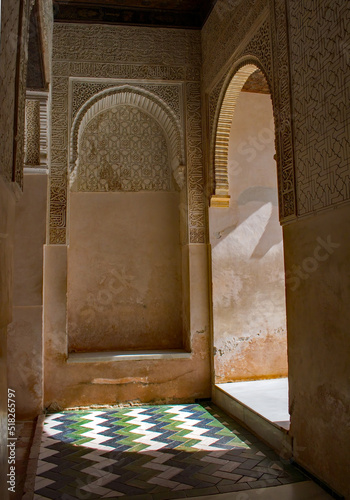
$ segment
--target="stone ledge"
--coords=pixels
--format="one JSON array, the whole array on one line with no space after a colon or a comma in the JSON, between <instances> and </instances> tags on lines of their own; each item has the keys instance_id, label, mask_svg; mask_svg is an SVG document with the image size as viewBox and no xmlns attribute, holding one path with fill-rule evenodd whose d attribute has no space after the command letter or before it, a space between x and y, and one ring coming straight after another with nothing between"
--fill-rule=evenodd
<instances>
[{"instance_id":1,"label":"stone ledge","mask_svg":"<svg viewBox=\"0 0 350 500\"><path fill-rule=\"evenodd\" d=\"M174 349L172 350L153 350L131 351L117 351L99 352L77 353L70 353L67 360L68 363L89 363L104 362L127 361L136 361L174 359L190 359L193 353L178 349Z\"/></svg>"}]
</instances>

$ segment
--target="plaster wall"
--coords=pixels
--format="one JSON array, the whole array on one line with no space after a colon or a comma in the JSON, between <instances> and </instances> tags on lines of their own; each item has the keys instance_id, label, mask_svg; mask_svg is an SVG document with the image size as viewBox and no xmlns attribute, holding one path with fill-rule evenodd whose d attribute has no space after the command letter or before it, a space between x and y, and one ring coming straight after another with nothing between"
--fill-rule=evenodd
<instances>
[{"instance_id":1,"label":"plaster wall","mask_svg":"<svg viewBox=\"0 0 350 500\"><path fill-rule=\"evenodd\" d=\"M190 245L187 249L189 262L191 287L190 292L192 313L190 319L192 355L190 359L176 359L128 361L68 363L66 328L67 259L67 246L46 245L44 255L44 319L45 341L45 387L44 406L52 408L64 408L69 406L116 403L137 400L144 402L168 402L193 401L197 398L208 397L210 389L209 327L207 289L208 285L208 276L202 271L207 259L207 247L203 245Z\"/></svg>"},{"instance_id":2,"label":"plaster wall","mask_svg":"<svg viewBox=\"0 0 350 500\"><path fill-rule=\"evenodd\" d=\"M350 425L350 369L349 365L350 347L349 329L350 317L350 272L349 268L350 256L350 210L348 205L284 227L285 253L287 276L287 310L290 390L291 433L294 439L294 454L296 461L321 478L339 492L350 498L348 475L348 465L350 461L350 450L348 444Z\"/></svg>"},{"instance_id":3,"label":"plaster wall","mask_svg":"<svg viewBox=\"0 0 350 500\"><path fill-rule=\"evenodd\" d=\"M274 142L274 130L271 99L269 95L241 92L236 105L230 133L229 153L230 208L210 208L210 238L212 250L212 270L215 379L216 383L238 380L287 376L287 350L285 296L282 232L278 218L277 179Z\"/></svg>"},{"instance_id":4,"label":"plaster wall","mask_svg":"<svg viewBox=\"0 0 350 500\"><path fill-rule=\"evenodd\" d=\"M203 188L202 133L200 91L200 36L199 31L119 26L58 24L54 26L51 157L49 233L44 260L44 370L44 406L54 407L114 403L138 399L144 402L187 401L210 396L209 315L208 290L208 249L206 235ZM115 192L115 187L106 192L66 192L70 145L68 139L74 118L84 104L102 90L122 85L139 87L162 102L176 122L187 149L184 153L185 177L181 191L155 192ZM187 351L182 359L141 359L137 361L73 362L68 353L67 313L67 292L70 311L68 318L72 318L74 296L70 293L73 264L81 270L80 277L89 286L90 276L96 281L99 271L89 264L82 267L77 258L85 259L74 233L85 236L84 250L99 252L99 259L105 259L104 252L113 257L113 267L118 266L118 254L123 262L134 260L138 290L129 289L123 296L134 301L134 315L120 302L113 300L113 307L122 307L126 319L120 327L132 324L138 335L138 347L182 347ZM139 329L138 299L147 285L153 297L148 296L143 309L142 332L146 327L156 331L156 336L147 338L147 344ZM112 339L112 329L103 348L135 349L132 335ZM102 220L92 213L98 201L104 207ZM103 231L109 232L104 249L97 237ZM104 310L112 323L116 316L109 310ZM84 210L89 214L91 226L83 219ZM144 214L136 201L143 198ZM148 250L143 255L141 247L147 242ZM83 211L73 211L82 202ZM172 336L165 336L164 325ZM75 282L78 287L78 271Z\"/></svg>"},{"instance_id":5,"label":"plaster wall","mask_svg":"<svg viewBox=\"0 0 350 500\"><path fill-rule=\"evenodd\" d=\"M182 308L182 276L179 217L179 192L123 192L93 193L71 192L69 205L70 231L68 254L68 330L70 351L93 351L183 348Z\"/></svg>"},{"instance_id":6,"label":"plaster wall","mask_svg":"<svg viewBox=\"0 0 350 500\"><path fill-rule=\"evenodd\" d=\"M7 393L8 389L7 372L7 325L11 322L12 316L12 297L13 247L13 233L15 209L16 200L10 184L5 182L0 175L0 284L0 431L1 435L0 448L0 490L3 494L4 499L8 499L7 470L7 439L8 435L7 428Z\"/></svg>"},{"instance_id":7,"label":"plaster wall","mask_svg":"<svg viewBox=\"0 0 350 500\"><path fill-rule=\"evenodd\" d=\"M7 375L8 368L7 351L7 326L12 320L12 293L14 237L15 226L14 222L16 201L20 196L19 184L22 178L23 158L22 142L24 126L23 114L25 97L26 49L27 38L26 33L30 2L21 2L17 0L1 1L0 66L0 112L1 116L0 125L0 392L0 491L4 500L8 499L7 468L7 407L7 390L8 386ZM42 5L45 5L44 24L49 27L52 19L52 0L43 0ZM22 5L24 15L22 20L23 34L18 40L19 13ZM18 110L19 121L16 133L16 145L14 145L15 117ZM16 83L16 67L18 62L17 57L20 51L20 58L18 87ZM49 44L50 38L48 29L45 45ZM16 166L13 153L16 149ZM22 50L18 51L18 41ZM15 174L16 182L12 182Z\"/></svg>"},{"instance_id":8,"label":"plaster wall","mask_svg":"<svg viewBox=\"0 0 350 500\"><path fill-rule=\"evenodd\" d=\"M281 185L281 216L284 226L284 244L287 293L286 300L288 335L288 352L292 452L296 461L300 463L346 498L350 498L348 475L345 469L349 461L347 444L349 432L349 380L348 361L350 349L348 332L349 248L349 141L347 104L349 100L349 87L346 82L349 74L349 50L344 40L349 39L348 6L341 0L331 2L317 2L310 7L310 2L295 0L284 2L271 0L269 4L268 31L262 29L256 37L251 16L263 8L263 2L247 2L234 6L230 3L232 12L220 17L226 1L218 3L202 31L203 69L204 91L208 92L208 130L214 120L225 75L242 54L257 57L270 75L273 86L281 156L280 161ZM332 248L327 242L329 236L331 242L341 246ZM213 57L217 52L221 57ZM328 259L326 249L330 249Z\"/></svg>"},{"instance_id":9,"label":"plaster wall","mask_svg":"<svg viewBox=\"0 0 350 500\"><path fill-rule=\"evenodd\" d=\"M294 441L295 459L349 500L350 486L347 467L349 463L350 397L350 375L349 366L350 344L349 328L350 252L349 226L350 216L349 162L350 152L348 103L350 98L348 82L350 71L349 48L343 41L349 39L348 6L340 0L331 3L319 2L310 11L308 2L292 0L289 4L290 69L292 86L295 164L297 192L298 221L284 227L285 251L287 278L287 312L290 382L291 431Z\"/></svg>"},{"instance_id":10,"label":"plaster wall","mask_svg":"<svg viewBox=\"0 0 350 500\"><path fill-rule=\"evenodd\" d=\"M18 419L32 419L42 411L42 294L43 272L43 247L46 237L47 174L25 173L24 178L23 195L16 206L15 217L14 256L13 319L8 328L8 378L10 387L15 389L18 397L16 411Z\"/></svg>"},{"instance_id":11,"label":"plaster wall","mask_svg":"<svg viewBox=\"0 0 350 500\"><path fill-rule=\"evenodd\" d=\"M17 186L11 184L13 169L13 142L14 130L13 121L15 110L15 105L16 87L15 89L18 21L20 6L19 0L15 0L11 2L1 2L0 65L0 111L1 115L0 126L0 487L4 500L8 499L7 468L7 443L7 391L8 387L7 376L7 325L12 321L12 282L13 260L13 235L15 204L15 194Z\"/></svg>"}]
</instances>

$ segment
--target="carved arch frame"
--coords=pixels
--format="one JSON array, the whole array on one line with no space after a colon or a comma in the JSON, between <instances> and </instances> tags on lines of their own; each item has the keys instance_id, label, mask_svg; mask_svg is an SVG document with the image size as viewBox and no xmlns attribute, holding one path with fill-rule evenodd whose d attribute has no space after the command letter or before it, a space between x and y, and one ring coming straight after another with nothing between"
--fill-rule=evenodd
<instances>
[{"instance_id":1,"label":"carved arch frame","mask_svg":"<svg viewBox=\"0 0 350 500\"><path fill-rule=\"evenodd\" d=\"M229 206L229 177L228 173L229 169L228 162L229 139L232 121L238 98L243 87L247 80L256 70L260 69L265 77L270 92L273 109L274 107L273 88L266 70L258 58L252 56L248 56L237 61L227 75L222 86L214 119L214 125L211 140L211 152L210 156L213 162L212 169L214 173L214 181L213 192L210 202L210 206L225 208ZM280 184L280 177L278 174L278 184ZM277 170L279 170L277 161ZM275 141L277 141L275 133Z\"/></svg>"},{"instance_id":2,"label":"carved arch frame","mask_svg":"<svg viewBox=\"0 0 350 500\"><path fill-rule=\"evenodd\" d=\"M210 141L210 151L211 171L213 175L213 184L211 188L210 207L229 207L228 152L229 135L233 115L239 94L244 84L248 78L255 70L260 69L263 73L269 87L272 103L274 120L276 155L280 222L283 224L295 218L296 210L295 173L293 157L291 153L292 137L289 122L284 115L284 111L281 107L281 100L276 89L275 75L270 73L258 57L248 54L237 60L224 79L217 103Z\"/></svg>"},{"instance_id":3,"label":"carved arch frame","mask_svg":"<svg viewBox=\"0 0 350 500\"><path fill-rule=\"evenodd\" d=\"M185 174L185 144L183 131L179 121L175 114L167 104L154 94L142 88L129 85L121 85L106 89L96 94L87 101L83 105L78 112L72 124L70 138L70 159L69 164L70 180L71 186L74 182L79 162L79 147L81 138L87 124L98 114L106 110L119 105L129 105L137 107L151 116L161 127L165 133L166 138L168 142L168 150L170 154L171 164L174 177L180 189L184 186Z\"/></svg>"}]
</instances>

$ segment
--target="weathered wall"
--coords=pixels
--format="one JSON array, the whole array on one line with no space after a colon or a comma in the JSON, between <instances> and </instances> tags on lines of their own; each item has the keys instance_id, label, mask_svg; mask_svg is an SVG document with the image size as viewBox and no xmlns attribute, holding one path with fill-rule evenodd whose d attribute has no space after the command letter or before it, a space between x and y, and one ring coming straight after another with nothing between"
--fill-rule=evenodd
<instances>
[{"instance_id":1,"label":"weathered wall","mask_svg":"<svg viewBox=\"0 0 350 500\"><path fill-rule=\"evenodd\" d=\"M142 192L74 193L70 195L69 223L70 239L68 253L68 331L70 351L92 351L181 348L183 342L182 313L182 292L181 251L179 233L179 192Z\"/></svg>"},{"instance_id":2,"label":"weathered wall","mask_svg":"<svg viewBox=\"0 0 350 500\"><path fill-rule=\"evenodd\" d=\"M287 375L287 349L284 272L282 233L278 218L278 202L273 119L271 100L269 95L241 92L234 112L230 135L228 162L229 166L230 208L210 208L210 235L212 257L213 310L215 382L283 376Z\"/></svg>"},{"instance_id":3,"label":"weathered wall","mask_svg":"<svg viewBox=\"0 0 350 500\"><path fill-rule=\"evenodd\" d=\"M19 194L18 186L11 182L16 169L13 153L17 146L14 148L14 117L17 110L16 101L17 96L24 99L24 95L16 96L17 37L20 8L20 1L1 2L0 60L0 112L1 116L0 125L0 381L0 490L5 500L8 498L7 469L7 391L8 387L7 376L7 326L12 320L12 287L13 253L14 218L16 196ZM26 48L26 37L22 36L21 53ZM24 12L26 12L30 2L24 2ZM18 144L22 141L19 133ZM23 130L23 124L17 131ZM19 161L23 161L19 154ZM26 17L23 24L26 25Z\"/></svg>"},{"instance_id":4,"label":"weathered wall","mask_svg":"<svg viewBox=\"0 0 350 500\"><path fill-rule=\"evenodd\" d=\"M202 245L193 245L188 248L191 289L191 311L190 324L192 353L190 359L170 359L127 361L67 363L66 311L67 275L67 247L63 245L46 245L44 255L44 294L45 368L45 407L60 408L79 405L118 403L133 400L149 402L193 401L197 398L207 397L210 393L210 386L208 322L208 279L204 272L207 262L207 248Z\"/></svg>"},{"instance_id":5,"label":"weathered wall","mask_svg":"<svg viewBox=\"0 0 350 500\"><path fill-rule=\"evenodd\" d=\"M347 475L350 453L348 443L350 426L349 361L350 349L349 330L350 274L349 270L350 254L350 213L349 206L344 206L284 227L285 253L287 276L287 317L288 333L291 427L291 433L294 439L294 454L296 461L321 478L339 492L350 498L349 483Z\"/></svg>"},{"instance_id":6,"label":"weathered wall","mask_svg":"<svg viewBox=\"0 0 350 500\"><path fill-rule=\"evenodd\" d=\"M42 306L43 262L43 248L46 238L47 173L24 173L23 195L16 206L15 220L13 312L13 320L8 329L8 378L10 386L15 389L18 398L17 407L17 419L26 419L33 418L42 411Z\"/></svg>"},{"instance_id":7,"label":"weathered wall","mask_svg":"<svg viewBox=\"0 0 350 500\"><path fill-rule=\"evenodd\" d=\"M287 312L290 382L291 430L294 439L296 460L348 498L350 493L347 465L350 461L348 441L350 421L349 415L350 399L349 385L350 377L349 295L350 283L349 259L350 187L349 166L350 148L348 107L350 92L348 83L350 72L349 31L349 6L340 0L330 3L324 1L314 4L292 0L289 4L292 92L294 107L294 143L299 220L284 229L287 282Z\"/></svg>"},{"instance_id":8,"label":"weathered wall","mask_svg":"<svg viewBox=\"0 0 350 500\"><path fill-rule=\"evenodd\" d=\"M206 231L204 204L200 88L200 34L194 31L112 26L67 25L57 24L54 29L52 158L50 184L49 244L45 248L44 277L45 384L45 406L55 403L62 407L69 405L117 402L138 398L142 401L189 401L210 395L209 322ZM76 364L67 361L66 294L70 297L72 263L78 259L78 235L85 231L95 232L96 216L90 218L91 226L75 208L83 199L85 212L90 199L93 205L114 199L111 213L104 212L105 220L90 239L103 260L107 257L101 243L99 230L118 225L120 230L127 231L124 243L107 238L107 251L114 259L140 255L142 245L152 251L153 258L148 252L136 266L138 282L144 284L149 270L141 270L141 265L151 263L157 278L145 309L147 323L157 306L151 299L159 298L157 312L149 323L157 332L157 337L137 346L132 343L132 337L120 338L113 348L158 347L184 347L190 353L190 359L171 359L105 362ZM114 160L99 170L96 187L83 186L78 177L73 189L89 192L71 192L67 203L67 168L72 159L68 139L71 126L81 110L95 103L100 92L140 96L141 102L147 95L148 114L152 116L152 106L158 104L178 130L180 145L186 143L187 149L179 157L184 165L184 187L178 192L173 178L170 183L151 192L124 192L92 193L91 191L118 191L115 175L123 161ZM138 191L136 180L143 162L136 158L139 144L134 147L135 158L132 163L131 190L127 182L124 191ZM117 206L127 203L135 224L123 211L124 223L116 213ZM171 328L171 336L161 338L160 323ZM89 178L93 180L101 164L92 162L94 172ZM122 321L130 320L131 313L124 308ZM139 207L135 201L140 198L148 198ZM168 153L173 139L168 132ZM124 150L124 146L116 148L112 156ZM133 325L140 321L140 316L134 314ZM179 258L184 272L179 275ZM132 128L128 136L138 135ZM137 235L139 248L133 246ZM144 144L144 152L148 153L149 145ZM67 277L67 242L69 242ZM161 266L156 270L155 257ZM100 345L98 337L93 348ZM138 331L138 341L144 341ZM151 169L157 168L158 159ZM179 309L184 311L182 320ZM107 349L113 345L105 343Z\"/></svg>"},{"instance_id":9,"label":"weathered wall","mask_svg":"<svg viewBox=\"0 0 350 500\"><path fill-rule=\"evenodd\" d=\"M349 100L349 44L345 41L349 38L348 5L340 0L331 3L324 1L319 2L271 0L269 4L267 54L270 59L269 67L257 53L258 42L254 33L254 22L251 17L263 3L247 2L234 7L225 20L214 11L202 32L204 72L203 76L204 90L207 94L207 129L211 140L225 77L242 55L247 58L257 56L266 68L272 84L277 140L277 156L279 160L280 216L283 223L289 222L283 230L287 292L286 296L291 427L290 433L293 440L293 453L296 460L337 491L350 498L349 483L345 468L349 460L347 443L349 430L349 362L350 343L348 334L349 244L348 237L350 188L349 175L349 146L347 104ZM231 36L226 27L236 21L239 27ZM250 20L251 37L239 14ZM208 154L208 164L212 166L211 158ZM209 170L209 180L214 176ZM214 35L219 32L217 43Z\"/></svg>"},{"instance_id":10,"label":"weathered wall","mask_svg":"<svg viewBox=\"0 0 350 500\"><path fill-rule=\"evenodd\" d=\"M12 281L13 259L13 234L15 207L15 197L9 184L0 175L0 284L0 489L4 499L8 499L7 469L8 445L7 414L8 410L7 403L8 389L9 387L7 379L7 325L11 322L12 314Z\"/></svg>"}]
</instances>

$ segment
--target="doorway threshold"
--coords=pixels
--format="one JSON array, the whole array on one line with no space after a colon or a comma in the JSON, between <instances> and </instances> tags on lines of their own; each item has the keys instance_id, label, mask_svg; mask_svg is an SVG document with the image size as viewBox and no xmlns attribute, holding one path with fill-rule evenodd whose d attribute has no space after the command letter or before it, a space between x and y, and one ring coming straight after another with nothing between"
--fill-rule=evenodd
<instances>
[{"instance_id":1,"label":"doorway threshold","mask_svg":"<svg viewBox=\"0 0 350 500\"><path fill-rule=\"evenodd\" d=\"M69 363L94 363L107 362L130 361L160 360L183 359L190 359L193 353L179 349L169 349L167 350L149 350L127 351L85 352L69 353L67 361Z\"/></svg>"},{"instance_id":2,"label":"doorway threshold","mask_svg":"<svg viewBox=\"0 0 350 500\"><path fill-rule=\"evenodd\" d=\"M291 438L289 434L290 419L288 411L288 378L277 379L237 382L219 384L215 384L213 388L212 395L213 402L279 453L287 459L291 457Z\"/></svg>"},{"instance_id":3,"label":"doorway threshold","mask_svg":"<svg viewBox=\"0 0 350 500\"><path fill-rule=\"evenodd\" d=\"M290 422L290 416L288 410L288 378L273 379L250 381L217 384L215 385L229 395L269 421L282 428L289 430Z\"/></svg>"}]
</instances>

